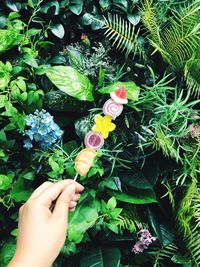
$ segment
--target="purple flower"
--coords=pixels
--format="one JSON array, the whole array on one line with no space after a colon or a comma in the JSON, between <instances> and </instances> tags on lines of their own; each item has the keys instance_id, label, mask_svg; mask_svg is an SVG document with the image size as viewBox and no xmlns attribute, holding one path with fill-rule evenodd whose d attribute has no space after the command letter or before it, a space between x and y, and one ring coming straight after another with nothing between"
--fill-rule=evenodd
<instances>
[{"instance_id":1,"label":"purple flower","mask_svg":"<svg viewBox=\"0 0 200 267\"><path fill-rule=\"evenodd\" d=\"M152 236L148 229L142 229L136 234L138 235L138 239L139 239L134 246L132 250L135 254L141 253L145 250L143 249L147 249L153 242L157 240L157 238Z\"/></svg>"},{"instance_id":2,"label":"purple flower","mask_svg":"<svg viewBox=\"0 0 200 267\"><path fill-rule=\"evenodd\" d=\"M138 240L132 249L132 253L133 252L136 254L142 253L144 250L145 249L147 248L143 242L139 241Z\"/></svg>"}]
</instances>

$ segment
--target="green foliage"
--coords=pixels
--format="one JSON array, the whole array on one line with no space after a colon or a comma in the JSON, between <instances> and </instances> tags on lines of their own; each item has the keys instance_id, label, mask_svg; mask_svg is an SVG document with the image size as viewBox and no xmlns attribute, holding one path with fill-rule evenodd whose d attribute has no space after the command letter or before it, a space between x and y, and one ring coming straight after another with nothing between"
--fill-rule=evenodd
<instances>
[{"instance_id":1,"label":"green foliage","mask_svg":"<svg viewBox=\"0 0 200 267\"><path fill-rule=\"evenodd\" d=\"M33 190L46 180L55 181L76 177L85 187L75 211L69 214L68 236L61 253L55 263L55 267L68 266L128 267L133 266L175 266L192 267L200 265L199 229L200 225L200 193L199 189L200 157L199 72L199 21L199 0L191 1L125 0L78 1L74 0L32 1L0 1L0 206L0 266L6 267L14 253L17 231L18 209L29 197ZM102 108L110 93L125 85L129 104L123 106L123 113L114 121L116 128L105 141L103 148L99 150L91 168L86 176L77 178L74 162L79 151L84 148L84 137L94 124L95 114L103 114ZM28 151L24 146L27 115L34 113L37 110L46 109L51 115L64 133L60 141L47 150L32 148ZM157 239L143 253L136 255L131 250L139 238L140 229L148 229Z\"/></svg>"},{"instance_id":2,"label":"green foliage","mask_svg":"<svg viewBox=\"0 0 200 267\"><path fill-rule=\"evenodd\" d=\"M154 255L155 253L155 261L154 259L153 267L157 267L162 266L162 261L166 260L167 258L171 259L173 255L177 252L178 248L173 244L171 244L167 246L157 250L156 248L155 251L150 252L151 255Z\"/></svg>"},{"instance_id":3,"label":"green foliage","mask_svg":"<svg viewBox=\"0 0 200 267\"><path fill-rule=\"evenodd\" d=\"M71 66L75 68L80 72L85 75L90 77L95 80L98 76L100 71L104 71L104 78L109 80L110 81L116 79L116 70L111 62L111 59L109 55L109 51L110 49L105 47L100 43L99 42L96 46L90 47L86 46L82 44L77 43L72 45L67 46L67 57L69 61L70 66Z\"/></svg>"},{"instance_id":4,"label":"green foliage","mask_svg":"<svg viewBox=\"0 0 200 267\"><path fill-rule=\"evenodd\" d=\"M119 249L115 248L106 248L100 249L102 248L98 248L92 250L85 256L81 258L81 262L80 266L83 267L90 267L94 266L101 267L119 267L120 261L120 253Z\"/></svg>"},{"instance_id":5,"label":"green foliage","mask_svg":"<svg viewBox=\"0 0 200 267\"><path fill-rule=\"evenodd\" d=\"M178 70L181 69L185 69L185 76L189 89L192 89L199 93L198 73L196 76L194 72L192 72L192 66L194 61L196 71L198 67L197 63L199 58L199 51L200 29L199 1L194 1L193 3L189 3L172 11L172 16L170 16L166 24L157 22L157 15L156 9L151 0L145 0L141 11L144 25L148 29L150 42L157 52L158 50L165 61L171 65L174 68Z\"/></svg>"},{"instance_id":6,"label":"green foliage","mask_svg":"<svg viewBox=\"0 0 200 267\"><path fill-rule=\"evenodd\" d=\"M105 33L106 37L110 40L114 39L113 44L114 45L116 45L116 48L126 52L125 56L128 56L132 52L134 56L139 53L141 57L143 53L143 49L138 39L139 31L136 31L134 26L128 21L124 20L122 17L117 14L114 15L109 15L108 18L104 18L105 20L105 28L107 29Z\"/></svg>"},{"instance_id":7,"label":"green foliage","mask_svg":"<svg viewBox=\"0 0 200 267\"><path fill-rule=\"evenodd\" d=\"M122 82L118 81L118 82L113 83L99 90L100 93L107 93L107 94L115 91L120 87L125 86L127 95L127 98L131 100L136 101L138 100L138 95L139 97L140 88L135 84L136 83L132 81L126 82Z\"/></svg>"},{"instance_id":8,"label":"green foliage","mask_svg":"<svg viewBox=\"0 0 200 267\"><path fill-rule=\"evenodd\" d=\"M4 53L8 50L19 44L22 40L23 36L16 31L12 30L5 30L1 29L0 32L0 53Z\"/></svg>"},{"instance_id":9,"label":"green foliage","mask_svg":"<svg viewBox=\"0 0 200 267\"><path fill-rule=\"evenodd\" d=\"M80 100L86 100L91 101L93 100L92 91L93 87L89 80L86 76L84 76L79 73L74 69L72 67L66 66L55 66L48 69L47 68L46 74L49 79L55 84L57 88L69 95L74 97Z\"/></svg>"}]
</instances>

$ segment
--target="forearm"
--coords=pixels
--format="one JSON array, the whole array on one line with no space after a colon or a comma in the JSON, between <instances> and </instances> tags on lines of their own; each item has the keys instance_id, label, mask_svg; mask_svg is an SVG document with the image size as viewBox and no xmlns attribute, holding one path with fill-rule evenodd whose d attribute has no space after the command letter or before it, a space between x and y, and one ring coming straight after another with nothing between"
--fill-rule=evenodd
<instances>
[{"instance_id":1,"label":"forearm","mask_svg":"<svg viewBox=\"0 0 200 267\"><path fill-rule=\"evenodd\" d=\"M50 267L53 265L49 264L45 264L41 262L40 263L40 259L30 259L23 257L23 259L19 258L16 256L15 255L7 267L28 267L26 266L31 267Z\"/></svg>"}]
</instances>

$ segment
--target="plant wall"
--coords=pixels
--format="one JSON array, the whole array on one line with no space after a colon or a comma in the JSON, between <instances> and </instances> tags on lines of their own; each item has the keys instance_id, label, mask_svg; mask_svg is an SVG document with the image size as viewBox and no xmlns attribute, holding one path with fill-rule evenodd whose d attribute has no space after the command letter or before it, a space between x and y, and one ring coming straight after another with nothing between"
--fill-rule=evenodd
<instances>
[{"instance_id":1,"label":"plant wall","mask_svg":"<svg viewBox=\"0 0 200 267\"><path fill-rule=\"evenodd\" d=\"M14 252L17 233L18 209L28 198L33 190L46 180L54 181L75 177L74 161L78 153L84 146L84 137L94 124L95 115L102 114L102 107L111 92L120 87L125 87L129 101L120 117L115 120L116 128L109 136L87 175L78 177L78 181L86 187L75 212L70 214L67 240L55 264L56 267L69 266L79 267L182 266L192 267L200 265L200 188L199 184L200 162L200 114L199 110L200 80L199 76L200 64L200 1L156 0L102 0L98 1L64 0L35 0L21 1L7 0L0 2L0 237L0 265L6 267Z\"/></svg>"}]
</instances>

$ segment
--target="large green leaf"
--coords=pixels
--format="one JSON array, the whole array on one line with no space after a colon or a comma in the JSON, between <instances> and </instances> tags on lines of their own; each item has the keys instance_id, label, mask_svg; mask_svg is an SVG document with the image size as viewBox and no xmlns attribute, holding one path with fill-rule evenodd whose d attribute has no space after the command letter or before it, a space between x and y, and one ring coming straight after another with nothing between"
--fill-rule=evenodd
<instances>
[{"instance_id":1,"label":"large green leaf","mask_svg":"<svg viewBox=\"0 0 200 267\"><path fill-rule=\"evenodd\" d=\"M7 175L1 174L0 175L0 190L5 190L9 188L11 183L12 183L12 177Z\"/></svg>"},{"instance_id":2,"label":"large green leaf","mask_svg":"<svg viewBox=\"0 0 200 267\"><path fill-rule=\"evenodd\" d=\"M78 71L71 67L67 66L55 66L48 69L47 68L46 74L53 84L62 91L69 95L78 99L81 100L93 101L93 97L92 93L93 89L93 85L92 85L87 77L79 73Z\"/></svg>"},{"instance_id":3,"label":"large green leaf","mask_svg":"<svg viewBox=\"0 0 200 267\"><path fill-rule=\"evenodd\" d=\"M82 13L84 1L80 0L71 0L70 3L69 9L72 10L70 11L77 15L80 15L81 11Z\"/></svg>"},{"instance_id":4,"label":"large green leaf","mask_svg":"<svg viewBox=\"0 0 200 267\"><path fill-rule=\"evenodd\" d=\"M65 111L72 112L81 113L88 110L88 102L83 102L79 101L73 97L70 96L59 90L55 91L51 91L45 94L45 106L49 108L50 109L58 111Z\"/></svg>"},{"instance_id":5,"label":"large green leaf","mask_svg":"<svg viewBox=\"0 0 200 267\"><path fill-rule=\"evenodd\" d=\"M147 159L143 168L139 171L133 171L119 172L118 174L122 182L123 183L128 186L131 187L141 189L152 189L155 184L156 184L159 174L159 169L158 165L156 161L152 159L150 160Z\"/></svg>"},{"instance_id":6,"label":"large green leaf","mask_svg":"<svg viewBox=\"0 0 200 267\"><path fill-rule=\"evenodd\" d=\"M120 265L120 260L121 256L120 251L118 248L95 248L97 249L90 250L88 254L80 259L80 267L119 267Z\"/></svg>"},{"instance_id":7,"label":"large green leaf","mask_svg":"<svg viewBox=\"0 0 200 267\"><path fill-rule=\"evenodd\" d=\"M69 215L68 236L68 240L72 242L72 241L76 243L80 243L83 238L85 233L89 228L93 226L98 218L99 204L99 202L93 198L90 194L88 194L83 201L79 204L74 213L70 213Z\"/></svg>"},{"instance_id":8,"label":"large green leaf","mask_svg":"<svg viewBox=\"0 0 200 267\"><path fill-rule=\"evenodd\" d=\"M6 267L9 263L13 256L15 252L16 246L16 242L13 240L8 241L7 239L7 241L2 247L0 251L0 266L2 267Z\"/></svg>"},{"instance_id":9,"label":"large green leaf","mask_svg":"<svg viewBox=\"0 0 200 267\"><path fill-rule=\"evenodd\" d=\"M155 194L153 190L142 190L136 189L138 190L131 190L131 193L129 189L129 194L127 193L112 191L110 189L109 193L110 195L115 197L116 199L120 201L129 203L134 204L146 204L153 203L157 202Z\"/></svg>"},{"instance_id":10,"label":"large green leaf","mask_svg":"<svg viewBox=\"0 0 200 267\"><path fill-rule=\"evenodd\" d=\"M116 91L120 87L125 86L127 95L127 98L134 101L137 101L139 96L140 88L135 84L136 83L132 81L124 82L119 81L114 83L113 83L99 90L99 92L105 94L103 93L108 93Z\"/></svg>"},{"instance_id":11,"label":"large green leaf","mask_svg":"<svg viewBox=\"0 0 200 267\"><path fill-rule=\"evenodd\" d=\"M158 217L157 214L158 210L156 213L153 209L148 208L149 222L150 220L151 225L155 232L162 246L166 246L172 243L174 239L174 230L171 225L170 227L166 216L164 218L162 213L159 209L159 215Z\"/></svg>"},{"instance_id":12,"label":"large green leaf","mask_svg":"<svg viewBox=\"0 0 200 267\"><path fill-rule=\"evenodd\" d=\"M128 186L141 189L150 189L154 186L150 183L149 182L141 171L139 173L139 171L137 172L120 172L119 175L121 181Z\"/></svg>"},{"instance_id":13,"label":"large green leaf","mask_svg":"<svg viewBox=\"0 0 200 267\"><path fill-rule=\"evenodd\" d=\"M25 179L24 179L21 175L13 185L13 187L10 194L11 198L15 201L20 203L21 202L27 201L32 192L29 181Z\"/></svg>"},{"instance_id":14,"label":"large green leaf","mask_svg":"<svg viewBox=\"0 0 200 267\"><path fill-rule=\"evenodd\" d=\"M0 29L0 53L3 53L12 48L16 45L17 45L22 41L23 35L22 35L17 32L12 30L8 30Z\"/></svg>"}]
</instances>

